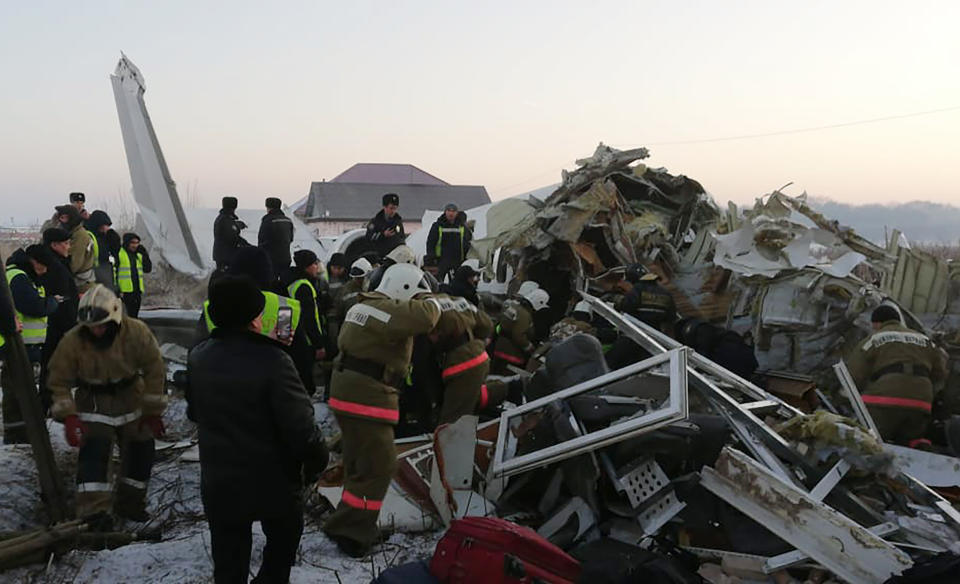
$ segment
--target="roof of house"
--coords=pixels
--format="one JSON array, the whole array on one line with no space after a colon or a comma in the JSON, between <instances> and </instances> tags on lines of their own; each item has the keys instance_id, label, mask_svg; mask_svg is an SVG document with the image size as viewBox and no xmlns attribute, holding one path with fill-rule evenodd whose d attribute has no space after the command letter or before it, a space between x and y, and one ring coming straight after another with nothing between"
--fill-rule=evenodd
<instances>
[{"instance_id":1,"label":"roof of house","mask_svg":"<svg viewBox=\"0 0 960 584\"><path fill-rule=\"evenodd\" d=\"M375 215L382 207L382 196L386 193L397 193L400 199L399 213L406 218L419 221L425 210L441 210L448 202L455 202L462 210L490 203L489 195L483 186L434 185L414 184L382 184L335 182L313 182L307 202L303 209L303 217L307 220L347 220L366 221Z\"/></svg>"},{"instance_id":2,"label":"roof of house","mask_svg":"<svg viewBox=\"0 0 960 584\"><path fill-rule=\"evenodd\" d=\"M372 163L357 163L338 175L329 182L342 183L358 183L404 185L447 185L450 184L410 164Z\"/></svg>"}]
</instances>

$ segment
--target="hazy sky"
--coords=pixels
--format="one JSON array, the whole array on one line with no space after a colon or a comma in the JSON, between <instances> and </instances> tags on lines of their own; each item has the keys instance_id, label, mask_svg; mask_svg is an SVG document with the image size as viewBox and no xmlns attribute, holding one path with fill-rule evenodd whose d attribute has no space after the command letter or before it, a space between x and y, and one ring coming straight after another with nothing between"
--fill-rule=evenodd
<instances>
[{"instance_id":1,"label":"hazy sky","mask_svg":"<svg viewBox=\"0 0 960 584\"><path fill-rule=\"evenodd\" d=\"M787 130L960 106L960 2L806 1L670 2L236 2L46 2L0 3L0 223L47 217L72 189L86 191L92 208L128 192L130 183L109 77L122 49L141 70L147 83L146 103L180 195L213 207L225 193L240 196L242 206L259 207L265 195L278 195L289 203L305 195L311 181L331 178L355 162L410 162L452 183L485 185L495 199L558 181L560 170L592 152L599 141L618 146L651 145L651 163L698 179L720 200L748 201L789 181L815 195L854 203L923 199L960 204L960 110L830 130L745 140L689 144L652 144Z\"/></svg>"}]
</instances>

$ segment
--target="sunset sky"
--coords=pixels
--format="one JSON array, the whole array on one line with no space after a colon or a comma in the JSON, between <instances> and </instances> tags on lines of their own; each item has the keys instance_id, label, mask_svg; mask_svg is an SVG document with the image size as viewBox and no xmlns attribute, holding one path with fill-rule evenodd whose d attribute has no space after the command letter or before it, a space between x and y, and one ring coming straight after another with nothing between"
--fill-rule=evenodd
<instances>
[{"instance_id":1,"label":"sunset sky","mask_svg":"<svg viewBox=\"0 0 960 584\"><path fill-rule=\"evenodd\" d=\"M261 207L264 196L281 196L288 204L306 194L311 181L331 178L355 162L410 162L454 184L483 184L495 199L559 181L560 172L604 142L619 147L650 146L651 163L698 179L720 201L744 202L793 180L791 191L855 203L919 200L960 203L960 2L784 2L767 0L732 2L226 2L4 2L0 8L0 224L46 218L71 190L85 191L93 209L128 193L130 183L109 76L123 50L147 79L146 104L182 198L215 207L223 194L237 195L244 207ZM801 129L929 111L949 111L837 128L740 140L688 142Z\"/></svg>"}]
</instances>

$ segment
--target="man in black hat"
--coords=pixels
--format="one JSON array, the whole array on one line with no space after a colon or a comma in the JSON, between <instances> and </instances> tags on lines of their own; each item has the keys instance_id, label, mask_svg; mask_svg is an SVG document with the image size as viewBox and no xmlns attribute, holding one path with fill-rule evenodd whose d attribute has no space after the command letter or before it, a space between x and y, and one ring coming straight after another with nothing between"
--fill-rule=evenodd
<instances>
[{"instance_id":1,"label":"man in black hat","mask_svg":"<svg viewBox=\"0 0 960 584\"><path fill-rule=\"evenodd\" d=\"M274 277L278 278L286 270L290 267L291 261L290 247L293 240L294 227L291 219L284 214L281 208L281 199L273 197L265 199L265 204L267 212L262 219L258 235L258 246L266 251L271 259L274 272Z\"/></svg>"},{"instance_id":2,"label":"man in black hat","mask_svg":"<svg viewBox=\"0 0 960 584\"><path fill-rule=\"evenodd\" d=\"M214 223L214 236L213 257L218 271L223 271L232 262L234 254L237 248L250 245L239 233L248 226L236 216L238 202L235 197L222 197L222 207Z\"/></svg>"},{"instance_id":3,"label":"man in black hat","mask_svg":"<svg viewBox=\"0 0 960 584\"><path fill-rule=\"evenodd\" d=\"M313 369L316 362L324 359L326 354L327 341L321 318L321 308L326 302L318 282L320 269L319 258L312 250L298 250L294 255L295 266L290 272L291 276L286 283L288 296L298 301L301 309L300 325L306 334L306 343L299 347L291 346L292 355L302 380L309 381L304 385L311 396L316 391L316 385L313 381Z\"/></svg>"},{"instance_id":4,"label":"man in black hat","mask_svg":"<svg viewBox=\"0 0 960 584\"><path fill-rule=\"evenodd\" d=\"M303 530L301 494L304 483L312 483L326 467L328 454L310 404L292 361L279 345L259 333L266 299L251 280L227 275L216 281L211 288L209 310L216 327L210 338L193 348L188 357L187 416L198 424L201 472L201 497L210 530L215 582L247 582L252 544L252 523L259 521L267 540L256 582L288 582Z\"/></svg>"},{"instance_id":5,"label":"man in black hat","mask_svg":"<svg viewBox=\"0 0 960 584\"><path fill-rule=\"evenodd\" d=\"M472 237L472 232L466 225L466 214L460 211L455 203L451 202L446 205L443 213L433 224L430 228L426 245L426 255L434 265L438 266L437 279L442 282L446 277L448 273L454 271L463 263L470 248Z\"/></svg>"},{"instance_id":6,"label":"man in black hat","mask_svg":"<svg viewBox=\"0 0 960 584\"><path fill-rule=\"evenodd\" d=\"M372 243L381 260L395 248L405 242L405 235L402 218L397 212L399 205L399 196L394 193L383 194L382 201L383 207L367 225L366 237Z\"/></svg>"},{"instance_id":7,"label":"man in black hat","mask_svg":"<svg viewBox=\"0 0 960 584\"><path fill-rule=\"evenodd\" d=\"M440 291L451 296L455 296L465 298L477 308L481 308L477 288L480 278L480 273L476 271L469 265L462 265L456 269L451 282L440 285Z\"/></svg>"},{"instance_id":8,"label":"man in black hat","mask_svg":"<svg viewBox=\"0 0 960 584\"><path fill-rule=\"evenodd\" d=\"M48 296L63 298L55 312L48 317L47 334L41 356L41 398L45 407L50 407L50 393L46 386L47 366L54 351L65 334L77 324L77 312L79 299L76 284L69 268L70 234L59 228L49 228L43 232L43 244L51 254L52 260L48 263L46 273L41 276L40 280Z\"/></svg>"}]
</instances>

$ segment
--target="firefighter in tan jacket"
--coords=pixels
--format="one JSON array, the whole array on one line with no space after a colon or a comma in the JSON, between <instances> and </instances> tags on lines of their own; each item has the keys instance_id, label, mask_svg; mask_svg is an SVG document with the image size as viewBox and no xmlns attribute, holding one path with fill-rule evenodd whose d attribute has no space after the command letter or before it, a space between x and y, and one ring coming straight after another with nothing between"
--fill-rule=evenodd
<instances>
[{"instance_id":1,"label":"firefighter in tan jacket","mask_svg":"<svg viewBox=\"0 0 960 584\"><path fill-rule=\"evenodd\" d=\"M487 340L493 333L493 325L489 316L464 298L439 294L434 297L439 301L442 312L436 328L430 337L438 351L442 354L442 376L444 387L443 404L440 411L439 424L452 423L464 415L472 414L488 405L491 399L485 380L489 371L490 363L486 350ZM494 402L499 403L504 396L494 396Z\"/></svg>"},{"instance_id":2,"label":"firefighter in tan jacket","mask_svg":"<svg viewBox=\"0 0 960 584\"><path fill-rule=\"evenodd\" d=\"M548 293L540 287L523 289L527 283L525 282L516 298L511 298L504 303L501 313L501 318L498 330L499 334L494 350L491 372L496 375L510 375L509 365L524 368L535 349L533 341L535 333L534 313L548 307L550 298Z\"/></svg>"},{"instance_id":3,"label":"firefighter in tan jacket","mask_svg":"<svg viewBox=\"0 0 960 584\"><path fill-rule=\"evenodd\" d=\"M96 284L82 297L78 311L79 325L70 330L60 342L50 361L48 382L53 401L51 410L55 419L64 423L68 444L79 448L76 505L78 518L99 515L105 519L112 510L116 515L136 521L148 520L145 496L154 458L154 439L164 433L161 417L167 403L164 393L165 367L156 341L146 324L123 315L121 301L106 287ZM114 501L110 467L114 441L120 444L120 466Z\"/></svg>"},{"instance_id":4,"label":"firefighter in tan jacket","mask_svg":"<svg viewBox=\"0 0 960 584\"><path fill-rule=\"evenodd\" d=\"M358 302L346 314L338 339L339 355L334 364L329 403L341 428L344 472L344 484L341 501L323 528L345 553L355 557L364 556L379 537L377 521L381 506L397 464L394 443L394 427L399 419L397 388L407 373L411 357L414 336L428 333L435 327L440 315L440 304L435 298L413 299L416 294L430 292L423 273L414 265L398 264L387 268L374 292L360 294Z\"/></svg>"},{"instance_id":5,"label":"firefighter in tan jacket","mask_svg":"<svg viewBox=\"0 0 960 584\"><path fill-rule=\"evenodd\" d=\"M924 437L931 418L932 403L937 385L945 378L947 373L944 355L926 335L903 326L898 313L893 307L883 305L874 310L871 319L875 332L857 347L847 360L850 373L862 394L862 398L884 441L912 447L929 446L929 441Z\"/></svg>"},{"instance_id":6,"label":"firefighter in tan jacket","mask_svg":"<svg viewBox=\"0 0 960 584\"><path fill-rule=\"evenodd\" d=\"M70 270L74 277L79 293L83 295L95 282L94 270L98 262L98 253L96 241L91 233L85 229L81 215L77 208L71 205L56 206L56 210L59 215L60 226L70 234L69 263Z\"/></svg>"}]
</instances>

